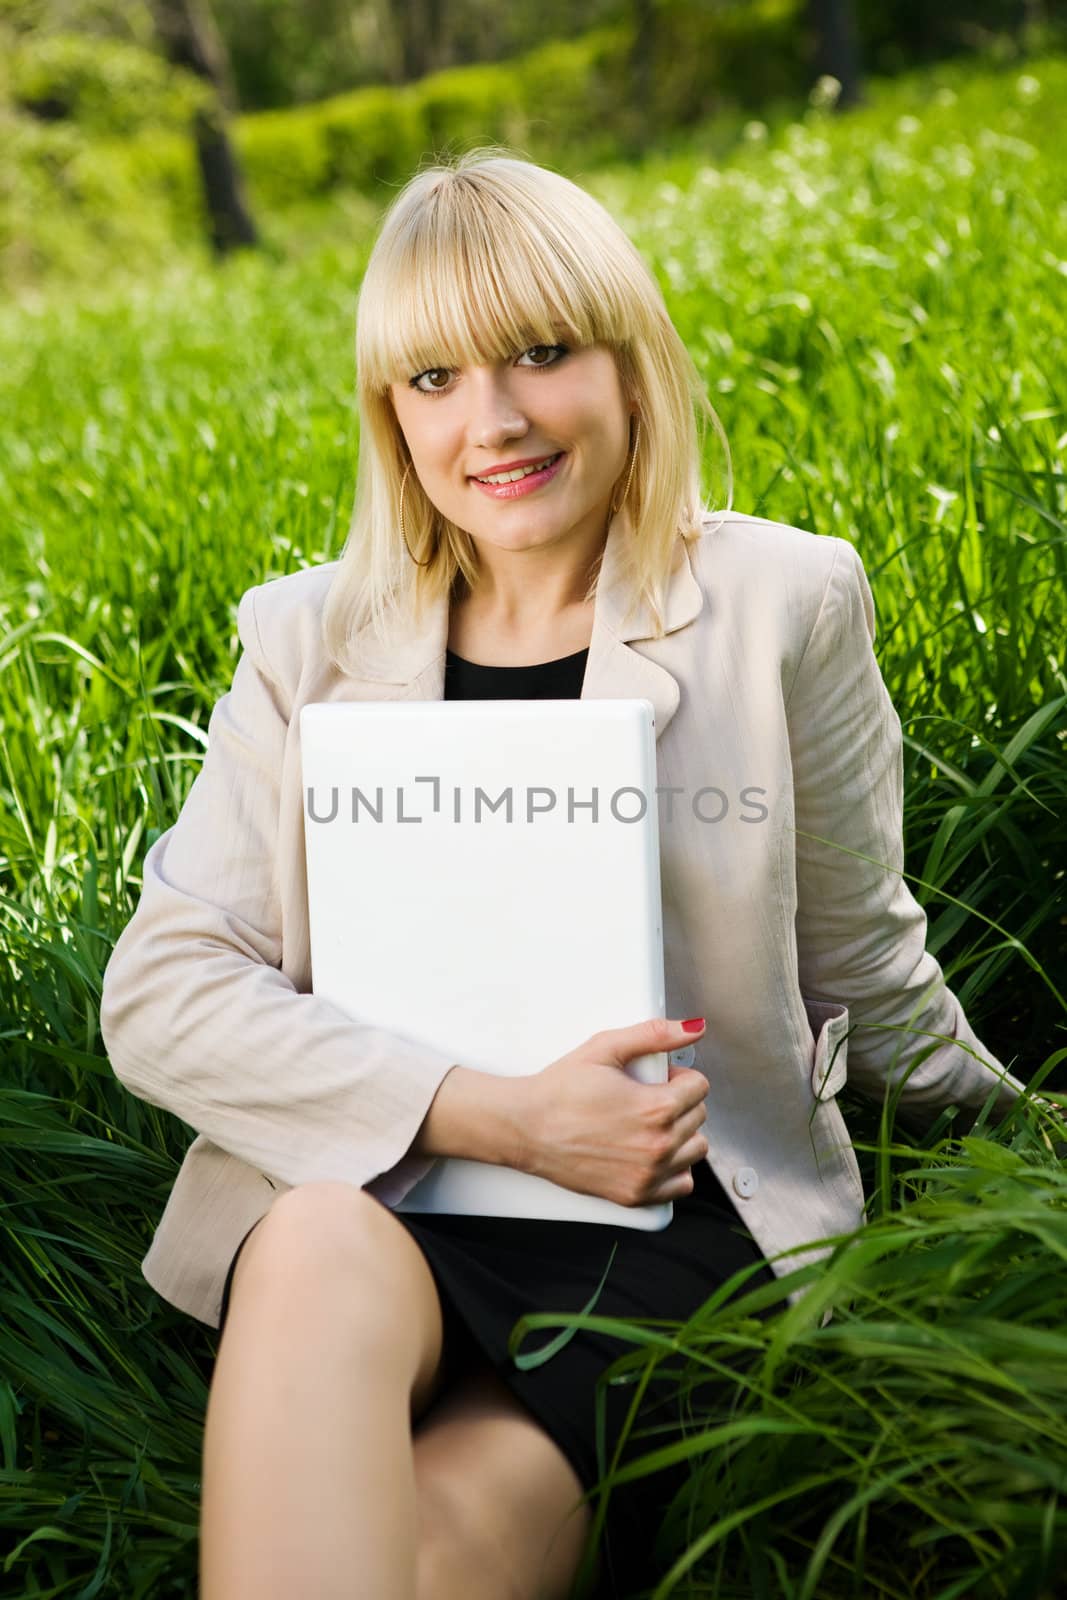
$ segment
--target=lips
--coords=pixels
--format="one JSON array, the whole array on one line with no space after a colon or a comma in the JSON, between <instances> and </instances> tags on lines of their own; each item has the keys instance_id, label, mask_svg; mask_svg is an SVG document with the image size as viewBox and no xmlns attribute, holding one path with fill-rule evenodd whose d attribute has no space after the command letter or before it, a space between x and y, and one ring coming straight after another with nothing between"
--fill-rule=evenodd
<instances>
[{"instance_id":1,"label":"lips","mask_svg":"<svg viewBox=\"0 0 1067 1600\"><path fill-rule=\"evenodd\" d=\"M513 479L507 478L501 483L485 483L478 477L472 476L469 480L481 494L498 502L518 500L538 493L565 471L569 456L564 450L551 457L540 458L548 465L534 464Z\"/></svg>"},{"instance_id":2,"label":"lips","mask_svg":"<svg viewBox=\"0 0 1067 1600\"><path fill-rule=\"evenodd\" d=\"M471 476L476 481L483 482L488 478L523 469L534 467L545 467L553 464L565 452L559 451L539 457L529 458L509 464L501 464L489 469L485 473Z\"/></svg>"}]
</instances>

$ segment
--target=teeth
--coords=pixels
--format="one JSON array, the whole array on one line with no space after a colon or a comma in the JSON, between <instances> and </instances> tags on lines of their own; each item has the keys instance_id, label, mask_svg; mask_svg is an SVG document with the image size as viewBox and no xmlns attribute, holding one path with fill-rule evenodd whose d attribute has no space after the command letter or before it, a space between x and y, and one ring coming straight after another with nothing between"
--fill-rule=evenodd
<instances>
[{"instance_id":1,"label":"teeth","mask_svg":"<svg viewBox=\"0 0 1067 1600\"><path fill-rule=\"evenodd\" d=\"M477 477L477 481L489 484L503 484L517 481L533 472L543 469L547 462L554 460L555 456L550 456L534 464L505 473L497 474L487 477Z\"/></svg>"}]
</instances>

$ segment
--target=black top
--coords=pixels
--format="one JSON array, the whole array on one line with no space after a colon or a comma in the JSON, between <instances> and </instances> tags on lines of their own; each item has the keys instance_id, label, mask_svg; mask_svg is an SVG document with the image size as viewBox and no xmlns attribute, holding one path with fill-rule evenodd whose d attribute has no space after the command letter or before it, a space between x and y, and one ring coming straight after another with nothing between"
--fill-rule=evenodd
<instances>
[{"instance_id":1,"label":"black top","mask_svg":"<svg viewBox=\"0 0 1067 1600\"><path fill-rule=\"evenodd\" d=\"M471 662L447 649L444 699L580 698L588 651L587 647L571 655L546 662L520 666L492 666Z\"/></svg>"}]
</instances>

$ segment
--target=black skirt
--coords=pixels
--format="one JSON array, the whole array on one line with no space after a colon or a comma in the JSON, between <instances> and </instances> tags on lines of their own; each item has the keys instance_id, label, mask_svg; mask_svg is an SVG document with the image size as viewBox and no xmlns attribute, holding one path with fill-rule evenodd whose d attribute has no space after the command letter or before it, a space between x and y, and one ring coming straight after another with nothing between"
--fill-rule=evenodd
<instances>
[{"instance_id":1,"label":"black skirt","mask_svg":"<svg viewBox=\"0 0 1067 1600\"><path fill-rule=\"evenodd\" d=\"M657 1318L678 1322L689 1318L727 1278L743 1266L763 1262L743 1286L748 1290L775 1277L710 1167L702 1160L693 1165L694 1192L675 1201L671 1224L656 1232L580 1222L392 1212L421 1248L436 1282L444 1316L446 1385L470 1366L486 1361L571 1460L584 1489L592 1488L602 1476L596 1433L596 1379L634 1343L594 1330L537 1329L525 1334L518 1354L529 1355L566 1332L567 1341L542 1364L523 1371L508 1353L509 1335L526 1312L581 1313L604 1280L591 1314L629 1320ZM653 1542L667 1504L689 1476L684 1462L610 1491L601 1546L603 1573L597 1600L615 1600L654 1580ZM620 1460L625 1461L682 1437L676 1380L657 1376L648 1385ZM605 1466L609 1464L633 1398L632 1384L611 1384L603 1391ZM221 1335L239 1246L227 1275L222 1299Z\"/></svg>"}]
</instances>

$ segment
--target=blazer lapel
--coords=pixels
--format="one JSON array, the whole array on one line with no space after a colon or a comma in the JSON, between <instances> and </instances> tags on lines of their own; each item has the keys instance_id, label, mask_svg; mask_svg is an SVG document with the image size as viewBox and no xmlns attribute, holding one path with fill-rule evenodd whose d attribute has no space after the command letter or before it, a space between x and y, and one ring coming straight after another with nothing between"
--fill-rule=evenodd
<instances>
[{"instance_id":1,"label":"blazer lapel","mask_svg":"<svg viewBox=\"0 0 1067 1600\"><path fill-rule=\"evenodd\" d=\"M597 588L592 632L581 698L647 698L654 706L656 739L660 738L680 705L679 682L667 668L630 646L634 641L653 640L655 629L650 605L643 597L630 616L626 613L633 594L633 583L626 557L633 528L625 508L611 522ZM679 534L675 539L674 561L665 592L663 616L665 635L692 623L704 606L704 593L694 574L687 545Z\"/></svg>"},{"instance_id":2,"label":"blazer lapel","mask_svg":"<svg viewBox=\"0 0 1067 1600\"><path fill-rule=\"evenodd\" d=\"M610 522L595 598L593 624L581 698L647 698L654 706L657 740L672 719L680 700L680 686L671 671L631 647L631 643L655 637L651 609L644 599L627 615L632 585L626 554L633 527L624 506ZM376 698L443 700L449 607L444 597L426 610L421 624L393 634L391 641L364 640L359 681L375 685ZM695 577L686 541L677 536L674 562L666 591L664 610L665 633L671 633L691 622L704 607L703 590Z\"/></svg>"}]
</instances>

